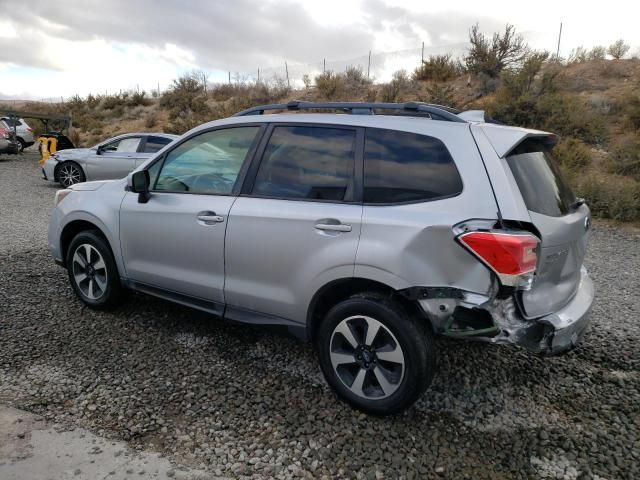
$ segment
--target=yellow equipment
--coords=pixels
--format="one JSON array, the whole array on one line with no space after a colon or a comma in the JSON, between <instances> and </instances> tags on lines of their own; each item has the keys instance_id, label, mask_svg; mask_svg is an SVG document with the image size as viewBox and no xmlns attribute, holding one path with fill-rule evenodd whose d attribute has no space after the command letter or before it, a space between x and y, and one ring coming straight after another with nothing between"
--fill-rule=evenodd
<instances>
[{"instance_id":1,"label":"yellow equipment","mask_svg":"<svg viewBox=\"0 0 640 480\"><path fill-rule=\"evenodd\" d=\"M45 162L51 155L57 151L57 138L53 137L48 137L42 136L37 139L39 143L39 149L41 156L39 163L40 166L43 167Z\"/></svg>"}]
</instances>

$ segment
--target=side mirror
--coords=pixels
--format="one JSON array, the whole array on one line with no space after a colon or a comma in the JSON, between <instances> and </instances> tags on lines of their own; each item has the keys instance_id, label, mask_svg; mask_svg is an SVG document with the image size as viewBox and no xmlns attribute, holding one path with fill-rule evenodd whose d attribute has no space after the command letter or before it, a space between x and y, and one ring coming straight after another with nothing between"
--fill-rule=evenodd
<instances>
[{"instance_id":1,"label":"side mirror","mask_svg":"<svg viewBox=\"0 0 640 480\"><path fill-rule=\"evenodd\" d=\"M138 201L140 203L147 203L150 197L149 189L150 185L150 178L148 170L140 170L130 173L127 177L127 184L130 191L134 192L139 194Z\"/></svg>"},{"instance_id":2,"label":"side mirror","mask_svg":"<svg viewBox=\"0 0 640 480\"><path fill-rule=\"evenodd\" d=\"M99 155L101 155L103 152L104 147L102 146L98 146L96 150L96 154Z\"/></svg>"}]
</instances>

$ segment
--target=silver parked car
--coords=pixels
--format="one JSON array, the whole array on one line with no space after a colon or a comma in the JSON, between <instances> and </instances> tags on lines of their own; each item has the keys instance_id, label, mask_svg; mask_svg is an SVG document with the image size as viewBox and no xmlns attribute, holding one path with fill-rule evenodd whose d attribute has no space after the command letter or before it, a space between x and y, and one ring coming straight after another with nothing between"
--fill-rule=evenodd
<instances>
[{"instance_id":1,"label":"silver parked car","mask_svg":"<svg viewBox=\"0 0 640 480\"><path fill-rule=\"evenodd\" d=\"M78 148L61 150L53 154L45 163L43 169L43 175L45 179L59 183L65 187L85 181L123 178L179 136L165 133L128 133L111 138L91 148Z\"/></svg>"},{"instance_id":2,"label":"silver parked car","mask_svg":"<svg viewBox=\"0 0 640 480\"><path fill-rule=\"evenodd\" d=\"M338 395L360 409L377 414L395 413L411 405L430 383L435 367L434 334L517 345L541 354L557 354L574 348L587 326L595 290L583 264L591 224L589 208L571 192L551 156L557 137L551 133L487 123L478 112L457 113L428 104L294 103L260 107L195 128L121 181L83 183L57 192L49 229L49 248L55 260L66 268L75 293L89 308L106 308L119 304L123 288L140 291L240 322L282 326L315 344L324 376ZM295 113L261 115L265 110L336 109L345 114Z\"/></svg>"},{"instance_id":3,"label":"silver parked car","mask_svg":"<svg viewBox=\"0 0 640 480\"><path fill-rule=\"evenodd\" d=\"M15 129L16 139L19 145L19 150L21 151L35 143L34 132L32 128L27 123L23 118L7 117L3 117L2 119L11 129L13 132Z\"/></svg>"}]
</instances>

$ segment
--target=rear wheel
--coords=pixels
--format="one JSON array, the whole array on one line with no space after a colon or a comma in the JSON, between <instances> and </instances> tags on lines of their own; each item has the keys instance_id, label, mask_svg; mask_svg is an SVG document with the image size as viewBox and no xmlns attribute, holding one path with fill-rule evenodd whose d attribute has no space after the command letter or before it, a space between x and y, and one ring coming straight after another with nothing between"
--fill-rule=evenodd
<instances>
[{"instance_id":1,"label":"rear wheel","mask_svg":"<svg viewBox=\"0 0 640 480\"><path fill-rule=\"evenodd\" d=\"M435 368L435 359L432 335L425 326L406 312L402 305L381 294L367 293L357 295L339 303L329 311L318 331L317 346L322 370L327 381L342 398L355 407L369 413L381 415L397 413L409 407L421 395L431 382Z\"/></svg>"},{"instance_id":2,"label":"rear wheel","mask_svg":"<svg viewBox=\"0 0 640 480\"><path fill-rule=\"evenodd\" d=\"M17 140L19 144L19 152L21 152L26 148L26 144L24 140L21 138L17 138Z\"/></svg>"},{"instance_id":3,"label":"rear wheel","mask_svg":"<svg viewBox=\"0 0 640 480\"><path fill-rule=\"evenodd\" d=\"M74 162L68 161L61 164L58 168L58 178L61 185L66 188L77 183L84 182L86 179L85 175L80 166Z\"/></svg>"},{"instance_id":4,"label":"rear wheel","mask_svg":"<svg viewBox=\"0 0 640 480\"><path fill-rule=\"evenodd\" d=\"M69 246L66 259L69 278L73 288L79 298L88 306L95 309L108 309L117 305L122 295L122 289L116 265L111 251L103 237L96 231L85 231L76 235Z\"/></svg>"}]
</instances>

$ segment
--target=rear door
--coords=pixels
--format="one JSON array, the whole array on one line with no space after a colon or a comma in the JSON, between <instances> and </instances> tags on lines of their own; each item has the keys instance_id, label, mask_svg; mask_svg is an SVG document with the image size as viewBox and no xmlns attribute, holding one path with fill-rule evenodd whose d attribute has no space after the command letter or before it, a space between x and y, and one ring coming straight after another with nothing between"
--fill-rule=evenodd
<instances>
[{"instance_id":1,"label":"rear door","mask_svg":"<svg viewBox=\"0 0 640 480\"><path fill-rule=\"evenodd\" d=\"M531 290L522 293L521 301L524 312L528 317L539 317L556 311L564 306L573 296L579 285L583 261L590 232L591 221L589 208L584 204L577 201L555 162L549 147L541 138L527 138L506 156L506 162L521 193L532 222L541 235L541 246L536 274Z\"/></svg>"},{"instance_id":2,"label":"rear door","mask_svg":"<svg viewBox=\"0 0 640 480\"><path fill-rule=\"evenodd\" d=\"M253 166L243 193L232 206L227 229L225 298L228 304L227 315L237 317L252 311L303 323L306 318L306 308L313 294L323 285L336 278L352 277L360 231L362 206L355 194L355 169L362 156L358 146L362 140L362 131L351 127L293 124L270 125L263 142L261 160Z\"/></svg>"}]
</instances>

